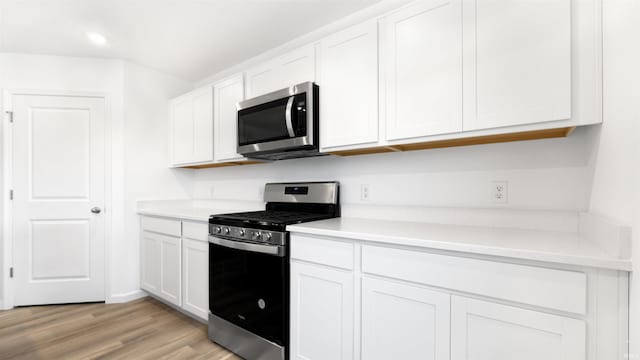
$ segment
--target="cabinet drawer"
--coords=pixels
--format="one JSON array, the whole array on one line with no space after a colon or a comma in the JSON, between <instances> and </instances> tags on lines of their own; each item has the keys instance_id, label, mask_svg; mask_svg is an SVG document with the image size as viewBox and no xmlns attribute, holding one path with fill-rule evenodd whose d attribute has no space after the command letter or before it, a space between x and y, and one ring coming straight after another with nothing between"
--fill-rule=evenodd
<instances>
[{"instance_id":1,"label":"cabinet drawer","mask_svg":"<svg viewBox=\"0 0 640 360\"><path fill-rule=\"evenodd\" d=\"M176 220L172 220L160 218L143 216L141 219L141 225L143 230L158 233L179 237L181 236L181 222Z\"/></svg>"},{"instance_id":2,"label":"cabinet drawer","mask_svg":"<svg viewBox=\"0 0 640 360\"><path fill-rule=\"evenodd\" d=\"M303 235L292 234L290 248L291 254L291 258L301 260L352 270L353 268L354 247L353 243L335 240L331 240Z\"/></svg>"},{"instance_id":3,"label":"cabinet drawer","mask_svg":"<svg viewBox=\"0 0 640 360\"><path fill-rule=\"evenodd\" d=\"M362 246L362 268L363 272L471 293L578 314L586 314L586 277L584 273L489 261L429 253L373 246Z\"/></svg>"},{"instance_id":4,"label":"cabinet drawer","mask_svg":"<svg viewBox=\"0 0 640 360\"><path fill-rule=\"evenodd\" d=\"M208 223L196 222L182 221L182 229L183 237L188 238L195 240L199 240L207 242L208 240Z\"/></svg>"}]
</instances>

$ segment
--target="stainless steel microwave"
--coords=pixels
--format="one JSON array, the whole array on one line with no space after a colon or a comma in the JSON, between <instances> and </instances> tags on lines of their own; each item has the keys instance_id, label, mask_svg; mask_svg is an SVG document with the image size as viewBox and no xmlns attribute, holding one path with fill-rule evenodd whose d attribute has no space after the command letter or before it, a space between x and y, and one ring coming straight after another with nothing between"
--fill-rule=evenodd
<instances>
[{"instance_id":1,"label":"stainless steel microwave","mask_svg":"<svg viewBox=\"0 0 640 360\"><path fill-rule=\"evenodd\" d=\"M319 87L311 81L243 101L238 104L237 128L238 140L238 153L249 158L268 160L277 160L322 155L318 150L319 116L318 111Z\"/></svg>"}]
</instances>

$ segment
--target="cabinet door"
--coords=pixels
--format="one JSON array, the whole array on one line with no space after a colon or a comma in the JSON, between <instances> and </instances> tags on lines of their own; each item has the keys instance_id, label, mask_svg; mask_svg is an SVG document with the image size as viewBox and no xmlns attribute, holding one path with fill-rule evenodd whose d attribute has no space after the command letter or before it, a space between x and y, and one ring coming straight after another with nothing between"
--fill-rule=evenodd
<instances>
[{"instance_id":1,"label":"cabinet door","mask_svg":"<svg viewBox=\"0 0 640 360\"><path fill-rule=\"evenodd\" d=\"M247 98L251 98L304 82L311 81L315 81L315 46L309 45L295 50L251 69L246 72L246 90Z\"/></svg>"},{"instance_id":2,"label":"cabinet door","mask_svg":"<svg viewBox=\"0 0 640 360\"><path fill-rule=\"evenodd\" d=\"M462 23L461 0L423 0L390 15L381 21L381 75L384 80L383 99L385 108L387 140L396 140L462 131Z\"/></svg>"},{"instance_id":3,"label":"cabinet door","mask_svg":"<svg viewBox=\"0 0 640 360\"><path fill-rule=\"evenodd\" d=\"M291 359L318 360L332 359L337 360L353 359L354 296L353 277L352 272L291 261Z\"/></svg>"},{"instance_id":4,"label":"cabinet door","mask_svg":"<svg viewBox=\"0 0 640 360\"><path fill-rule=\"evenodd\" d=\"M245 159L237 153L237 111L236 104L244 99L244 87L242 73L219 83L214 86L214 120L215 128L214 155L216 161L224 161Z\"/></svg>"},{"instance_id":5,"label":"cabinet door","mask_svg":"<svg viewBox=\"0 0 640 360\"><path fill-rule=\"evenodd\" d=\"M143 231L141 235L141 288L155 295L160 295L160 241L154 233Z\"/></svg>"},{"instance_id":6,"label":"cabinet door","mask_svg":"<svg viewBox=\"0 0 640 360\"><path fill-rule=\"evenodd\" d=\"M314 82L316 79L315 73L316 63L315 45L309 45L290 52L278 58L277 60L280 73L280 82L278 82L276 90L309 81Z\"/></svg>"},{"instance_id":7,"label":"cabinet door","mask_svg":"<svg viewBox=\"0 0 640 360\"><path fill-rule=\"evenodd\" d=\"M160 235L160 233L155 235L160 241L160 296L171 303L181 307L181 239L176 237Z\"/></svg>"},{"instance_id":8,"label":"cabinet door","mask_svg":"<svg viewBox=\"0 0 640 360\"><path fill-rule=\"evenodd\" d=\"M193 154L189 162L194 162L213 161L213 155L213 91L211 85L193 92L193 132L192 136Z\"/></svg>"},{"instance_id":9,"label":"cabinet door","mask_svg":"<svg viewBox=\"0 0 640 360\"><path fill-rule=\"evenodd\" d=\"M364 278L362 285L362 358L369 360L404 359L449 360L450 310L450 295L429 290L415 286L368 278Z\"/></svg>"},{"instance_id":10,"label":"cabinet door","mask_svg":"<svg viewBox=\"0 0 640 360\"><path fill-rule=\"evenodd\" d=\"M191 161L193 154L193 135L194 131L193 122L193 98L192 94L186 94L171 101L169 106L170 110L170 142L171 148L170 161L172 165L187 163Z\"/></svg>"},{"instance_id":11,"label":"cabinet door","mask_svg":"<svg viewBox=\"0 0 640 360\"><path fill-rule=\"evenodd\" d=\"M183 238L182 248L183 264L183 308L204 320L208 318L208 243L203 241Z\"/></svg>"},{"instance_id":12,"label":"cabinet door","mask_svg":"<svg viewBox=\"0 0 640 360\"><path fill-rule=\"evenodd\" d=\"M571 118L571 0L480 0L464 2L465 54L465 119L464 130L470 130L567 119Z\"/></svg>"},{"instance_id":13,"label":"cabinet door","mask_svg":"<svg viewBox=\"0 0 640 360\"><path fill-rule=\"evenodd\" d=\"M451 360L510 360L514 359L525 360L584 360L586 356L586 331L584 321L482 301L453 296L451 306Z\"/></svg>"},{"instance_id":14,"label":"cabinet door","mask_svg":"<svg viewBox=\"0 0 640 360\"><path fill-rule=\"evenodd\" d=\"M374 143L378 141L378 66L377 25L376 21L370 21L325 38L320 42L319 71L320 101L320 142L323 149L340 146L344 146L368 143Z\"/></svg>"},{"instance_id":15,"label":"cabinet door","mask_svg":"<svg viewBox=\"0 0 640 360\"><path fill-rule=\"evenodd\" d=\"M274 60L257 66L246 71L246 94L247 98L251 98L268 93L277 89L278 79L278 69Z\"/></svg>"}]
</instances>

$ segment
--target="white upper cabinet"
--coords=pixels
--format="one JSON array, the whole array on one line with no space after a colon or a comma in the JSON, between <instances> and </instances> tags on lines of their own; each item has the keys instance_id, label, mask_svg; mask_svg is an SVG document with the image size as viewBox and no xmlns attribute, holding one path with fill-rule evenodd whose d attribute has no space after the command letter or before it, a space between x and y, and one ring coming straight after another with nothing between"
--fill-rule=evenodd
<instances>
[{"instance_id":1,"label":"white upper cabinet","mask_svg":"<svg viewBox=\"0 0 640 360\"><path fill-rule=\"evenodd\" d=\"M169 139L170 143L170 164L173 165L208 162L213 160L213 94L211 86L207 86L176 98L169 103L170 113Z\"/></svg>"},{"instance_id":2,"label":"white upper cabinet","mask_svg":"<svg viewBox=\"0 0 640 360\"><path fill-rule=\"evenodd\" d=\"M170 165L175 166L206 165L243 160L236 152L236 102L309 81L319 84L320 119L319 123L320 151L345 155L372 152L427 148L428 142L482 138L487 142L498 141L491 136L542 130L530 136L566 136L572 127L602 122L602 0L417 0L380 16L348 28L244 70L244 74L220 81L212 87L205 87L175 99L170 104Z\"/></svg>"},{"instance_id":3,"label":"white upper cabinet","mask_svg":"<svg viewBox=\"0 0 640 360\"><path fill-rule=\"evenodd\" d=\"M294 85L309 81L315 81L315 45L309 45L290 52L277 58L255 67L246 71L246 92L247 98L251 98Z\"/></svg>"},{"instance_id":4,"label":"white upper cabinet","mask_svg":"<svg viewBox=\"0 0 640 360\"><path fill-rule=\"evenodd\" d=\"M483 301L453 296L451 304L451 360L510 360L514 359L525 360L586 360L586 327L584 321Z\"/></svg>"},{"instance_id":5,"label":"white upper cabinet","mask_svg":"<svg viewBox=\"0 0 640 360\"><path fill-rule=\"evenodd\" d=\"M169 105L170 110L169 139L171 147L170 164L176 164L187 163L191 161L193 156L193 95L189 93L172 100Z\"/></svg>"},{"instance_id":6,"label":"white upper cabinet","mask_svg":"<svg viewBox=\"0 0 640 360\"><path fill-rule=\"evenodd\" d=\"M462 131L462 15L461 0L422 0L389 15L381 20L381 78L384 84L381 94L386 122L387 140L394 140L457 132Z\"/></svg>"},{"instance_id":7,"label":"white upper cabinet","mask_svg":"<svg viewBox=\"0 0 640 360\"><path fill-rule=\"evenodd\" d=\"M214 85L214 133L215 137L214 146L214 156L216 161L233 161L242 160L245 158L237 153L237 111L236 104L244 99L244 86L242 73L241 74L222 81Z\"/></svg>"},{"instance_id":8,"label":"white upper cabinet","mask_svg":"<svg viewBox=\"0 0 640 360\"><path fill-rule=\"evenodd\" d=\"M193 138L194 138L193 145L193 162L209 161L213 160L213 104L212 106L213 97L212 86L208 86L193 92L193 127L194 131Z\"/></svg>"},{"instance_id":9,"label":"white upper cabinet","mask_svg":"<svg viewBox=\"0 0 640 360\"><path fill-rule=\"evenodd\" d=\"M370 143L375 143L379 140L378 135L378 32L376 21L370 21L329 36L321 41L319 52L319 75L318 84L320 88L320 141L321 149L325 150L336 147Z\"/></svg>"},{"instance_id":10,"label":"white upper cabinet","mask_svg":"<svg viewBox=\"0 0 640 360\"><path fill-rule=\"evenodd\" d=\"M465 67L465 111L464 130L470 130L571 119L572 115L572 0L478 0L464 2L463 16ZM591 72L598 71L592 67Z\"/></svg>"}]
</instances>

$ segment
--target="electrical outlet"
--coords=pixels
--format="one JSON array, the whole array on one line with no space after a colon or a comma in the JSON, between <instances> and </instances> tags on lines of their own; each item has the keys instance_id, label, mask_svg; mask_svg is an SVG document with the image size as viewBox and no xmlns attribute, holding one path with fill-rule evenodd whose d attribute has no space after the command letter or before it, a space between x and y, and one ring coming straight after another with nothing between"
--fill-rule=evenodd
<instances>
[{"instance_id":1,"label":"electrical outlet","mask_svg":"<svg viewBox=\"0 0 640 360\"><path fill-rule=\"evenodd\" d=\"M492 181L492 190L491 194L493 203L500 204L506 204L508 201L508 181Z\"/></svg>"},{"instance_id":2,"label":"electrical outlet","mask_svg":"<svg viewBox=\"0 0 640 360\"><path fill-rule=\"evenodd\" d=\"M366 184L361 184L361 200L364 201L370 201L371 197L371 190L370 185Z\"/></svg>"}]
</instances>

